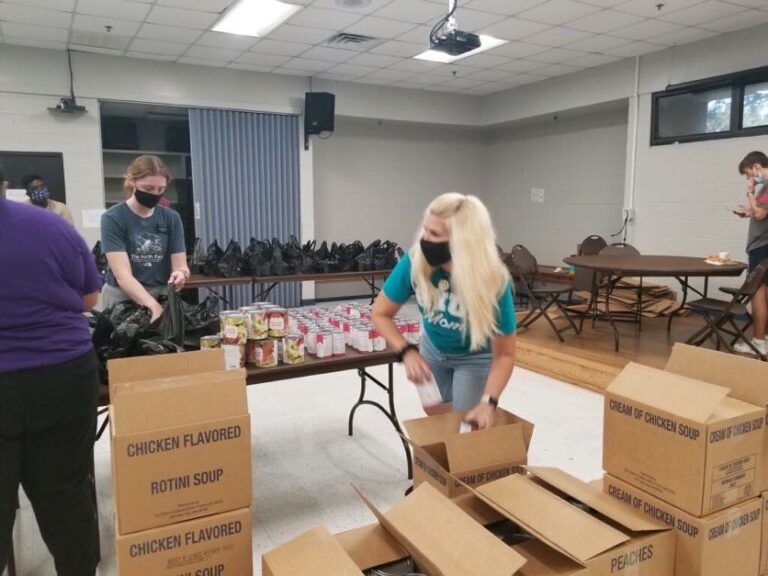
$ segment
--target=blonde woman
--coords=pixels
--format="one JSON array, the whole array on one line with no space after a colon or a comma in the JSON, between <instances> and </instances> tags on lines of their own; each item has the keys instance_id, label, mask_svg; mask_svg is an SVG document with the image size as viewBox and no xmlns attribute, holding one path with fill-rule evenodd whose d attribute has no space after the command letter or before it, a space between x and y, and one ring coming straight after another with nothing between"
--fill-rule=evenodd
<instances>
[{"instance_id":1,"label":"blonde woman","mask_svg":"<svg viewBox=\"0 0 768 576\"><path fill-rule=\"evenodd\" d=\"M429 414L448 410L468 411L466 420L476 422L480 429L492 426L498 400L511 376L515 363L516 341L516 322L509 275L498 254L494 229L487 209L476 196L448 193L437 197L427 208L416 245L402 258L385 283L373 309L373 321L390 345L398 350L409 380L418 385L434 377L443 400L442 406L426 410ZM400 308L414 294L423 318L422 342L419 348L407 343L392 320Z\"/></svg>"},{"instance_id":2,"label":"blonde woman","mask_svg":"<svg viewBox=\"0 0 768 576\"><path fill-rule=\"evenodd\" d=\"M159 204L171 180L171 173L159 157L144 154L136 158L127 169L124 180L124 189L130 198L106 211L101 220L101 232L102 248L106 254L109 268L102 294L102 307L108 308L122 301L131 300L150 309L153 323L163 313L157 298L167 293L168 286L173 286L177 291L182 289L190 274L187 262L182 221L178 213Z\"/></svg>"}]
</instances>

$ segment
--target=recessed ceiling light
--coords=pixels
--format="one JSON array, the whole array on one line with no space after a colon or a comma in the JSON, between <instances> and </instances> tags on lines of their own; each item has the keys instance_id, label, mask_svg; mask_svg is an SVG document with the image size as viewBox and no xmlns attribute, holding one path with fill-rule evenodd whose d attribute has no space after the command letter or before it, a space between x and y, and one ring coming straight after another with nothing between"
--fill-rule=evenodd
<instances>
[{"instance_id":1,"label":"recessed ceiling light","mask_svg":"<svg viewBox=\"0 0 768 576\"><path fill-rule=\"evenodd\" d=\"M276 0L240 0L222 16L213 28L214 31L254 37L266 35L302 8L302 6L290 4Z\"/></svg>"},{"instance_id":2,"label":"recessed ceiling light","mask_svg":"<svg viewBox=\"0 0 768 576\"><path fill-rule=\"evenodd\" d=\"M480 35L480 47L468 52L455 56L441 51L430 49L413 57L417 59L443 63L452 63L499 46L507 43L510 41L495 38L487 35Z\"/></svg>"}]
</instances>

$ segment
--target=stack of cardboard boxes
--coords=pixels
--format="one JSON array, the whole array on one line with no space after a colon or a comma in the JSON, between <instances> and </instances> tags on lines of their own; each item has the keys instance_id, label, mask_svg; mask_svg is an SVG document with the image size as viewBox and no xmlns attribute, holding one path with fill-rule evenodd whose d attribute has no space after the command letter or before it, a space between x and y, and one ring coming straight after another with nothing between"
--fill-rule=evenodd
<instances>
[{"instance_id":1,"label":"stack of cardboard boxes","mask_svg":"<svg viewBox=\"0 0 768 576\"><path fill-rule=\"evenodd\" d=\"M251 438L244 370L225 371L223 351L216 351L118 360L109 362L111 439L118 573L122 576L182 576L239 576L252 573L251 510Z\"/></svg>"},{"instance_id":2,"label":"stack of cardboard boxes","mask_svg":"<svg viewBox=\"0 0 768 576\"><path fill-rule=\"evenodd\" d=\"M768 401L768 366L754 360L677 344L664 371L630 363L606 390L604 417L604 468L603 489L605 493L637 511L674 529L676 536L676 576L758 576L766 573L766 547L762 543L768 532L764 510L766 483L766 405Z\"/></svg>"}]
</instances>

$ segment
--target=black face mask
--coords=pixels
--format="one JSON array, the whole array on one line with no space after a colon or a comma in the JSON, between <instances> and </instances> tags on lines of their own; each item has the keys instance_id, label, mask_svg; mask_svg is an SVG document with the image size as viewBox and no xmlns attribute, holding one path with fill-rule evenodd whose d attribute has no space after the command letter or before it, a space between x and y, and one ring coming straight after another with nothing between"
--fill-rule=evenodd
<instances>
[{"instance_id":1,"label":"black face mask","mask_svg":"<svg viewBox=\"0 0 768 576\"><path fill-rule=\"evenodd\" d=\"M150 209L156 207L163 195L161 194L157 195L153 194L137 189L135 189L134 196L137 202L144 207Z\"/></svg>"},{"instance_id":2,"label":"black face mask","mask_svg":"<svg viewBox=\"0 0 768 576\"><path fill-rule=\"evenodd\" d=\"M420 247L428 264L433 267L438 267L451 261L451 256L449 242L434 242L428 241L423 238L420 241Z\"/></svg>"}]
</instances>

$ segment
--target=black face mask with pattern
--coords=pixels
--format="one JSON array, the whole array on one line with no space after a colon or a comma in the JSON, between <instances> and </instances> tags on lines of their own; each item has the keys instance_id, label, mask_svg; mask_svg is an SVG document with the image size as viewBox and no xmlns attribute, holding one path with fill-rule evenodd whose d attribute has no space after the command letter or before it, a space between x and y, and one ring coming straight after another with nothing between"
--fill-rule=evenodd
<instances>
[{"instance_id":1,"label":"black face mask with pattern","mask_svg":"<svg viewBox=\"0 0 768 576\"><path fill-rule=\"evenodd\" d=\"M154 194L139 190L137 187L134 192L134 196L137 202L144 207L150 209L156 207L163 195L161 194Z\"/></svg>"},{"instance_id":2,"label":"black face mask with pattern","mask_svg":"<svg viewBox=\"0 0 768 576\"><path fill-rule=\"evenodd\" d=\"M420 241L420 246L423 254L427 262L430 266L437 267L445 264L451 261L450 245L448 241L442 242L433 242L422 238Z\"/></svg>"}]
</instances>

